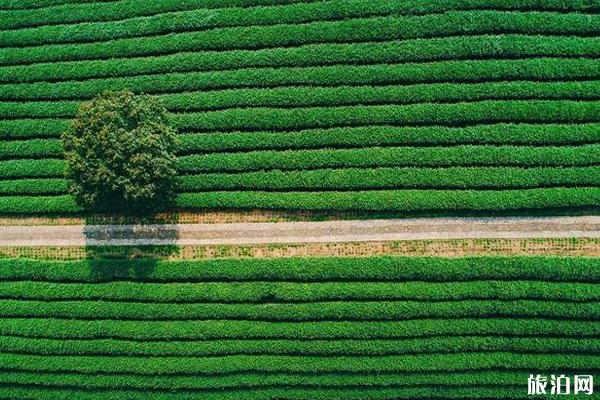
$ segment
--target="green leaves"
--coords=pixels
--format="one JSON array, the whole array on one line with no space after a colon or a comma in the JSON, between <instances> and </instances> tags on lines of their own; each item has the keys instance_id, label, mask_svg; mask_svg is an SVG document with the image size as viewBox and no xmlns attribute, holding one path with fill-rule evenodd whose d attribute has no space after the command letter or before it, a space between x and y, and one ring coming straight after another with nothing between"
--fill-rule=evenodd
<instances>
[{"instance_id":1,"label":"green leaves","mask_svg":"<svg viewBox=\"0 0 600 400\"><path fill-rule=\"evenodd\" d=\"M176 173L175 165L176 133L168 124L166 111L156 99L148 96L137 96L127 91L120 92L106 92L80 107L77 117L72 126L63 136L68 178L72 180L71 190L80 204L87 207L100 208L112 207L151 210L162 206L170 200L172 193L172 178Z\"/></svg>"}]
</instances>

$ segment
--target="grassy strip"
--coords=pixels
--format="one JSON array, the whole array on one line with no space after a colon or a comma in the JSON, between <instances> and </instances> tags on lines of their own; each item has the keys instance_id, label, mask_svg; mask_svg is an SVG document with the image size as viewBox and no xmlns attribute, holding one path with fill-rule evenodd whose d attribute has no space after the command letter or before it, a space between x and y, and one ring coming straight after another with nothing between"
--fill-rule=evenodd
<instances>
[{"instance_id":1,"label":"grassy strip","mask_svg":"<svg viewBox=\"0 0 600 400\"><path fill-rule=\"evenodd\" d=\"M69 213L82 212L83 208L78 205L74 197L69 195L60 195L56 196L12 196L0 197L0 213L19 214L44 213Z\"/></svg>"},{"instance_id":2,"label":"grassy strip","mask_svg":"<svg viewBox=\"0 0 600 400\"><path fill-rule=\"evenodd\" d=\"M178 177L177 190L183 192L219 190L355 190L375 188L397 188L470 189L533 188L555 186L600 186L600 167L568 168L563 167L553 168L484 168L476 167L466 168L459 167L443 169L419 168L335 169L308 171L296 171L288 172L278 171L235 174L210 174L190 175ZM2 190L2 181L0 181L0 193ZM46 182L42 181L39 186L43 186Z\"/></svg>"},{"instance_id":3,"label":"grassy strip","mask_svg":"<svg viewBox=\"0 0 600 400\"><path fill-rule=\"evenodd\" d=\"M588 80L600 77L600 59L568 58L538 58L517 60L459 60L422 63L359 65L344 65L292 68L288 67L274 68L256 68L235 70L183 73L175 73L52 83L47 81L30 84L12 84L0 85L0 98L6 100L29 100L84 99L92 97L104 90L118 90L128 88L137 92L153 93L151 94L233 88L272 87L289 85L322 86L394 84L409 84L459 81L464 82L479 82L489 80Z\"/></svg>"},{"instance_id":4,"label":"grassy strip","mask_svg":"<svg viewBox=\"0 0 600 400\"><path fill-rule=\"evenodd\" d=\"M62 157L63 153L63 149L61 141L54 139L30 139L32 140L6 141L2 142L2 147L0 150L0 159L19 157L51 157L53 156ZM1 110L0 109L0 115L6 116Z\"/></svg>"},{"instance_id":5,"label":"grassy strip","mask_svg":"<svg viewBox=\"0 0 600 400\"><path fill-rule=\"evenodd\" d=\"M600 124L593 123L583 124L552 124L500 123L500 124L453 127L432 126L424 127L399 127L382 125L301 130L287 134L281 132L269 131L187 134L179 136L179 153L234 151L262 149L284 149L331 147L356 147L402 145L446 145L471 144L564 145L573 145L600 142ZM55 125L49 125L45 120L44 125L49 127L40 134L37 120L21 120L19 121L4 121L0 126L0 137L8 139L41 136L58 136L69 125L65 120L55 120ZM58 146L60 141L54 138L54 142L48 142L50 147ZM10 141L5 141L4 145L11 146Z\"/></svg>"},{"instance_id":6,"label":"grassy strip","mask_svg":"<svg viewBox=\"0 0 600 400\"><path fill-rule=\"evenodd\" d=\"M240 172L279 169L309 169L355 167L378 167L391 166L414 167L490 166L588 166L600 157L600 145L593 144L580 146L564 147L498 146L475 146L471 145L450 147L401 147L328 150L330 149L286 151L260 151L241 153L217 153L202 155L181 156L178 160L179 170L184 173L213 172ZM25 159L0 161L0 178L63 177L65 162L60 159Z\"/></svg>"},{"instance_id":7,"label":"grassy strip","mask_svg":"<svg viewBox=\"0 0 600 400\"><path fill-rule=\"evenodd\" d=\"M317 20L338 19L389 13L395 10L392 3L376 0L366 4L356 0L350 0L341 5L330 2L304 2L252 8L237 8L197 9L165 13L142 17L107 22L85 23L63 26L44 25L34 28L4 31L0 33L0 42L7 47L13 47L63 43L95 42L186 31L203 30L212 28L310 22Z\"/></svg>"},{"instance_id":8,"label":"grassy strip","mask_svg":"<svg viewBox=\"0 0 600 400\"><path fill-rule=\"evenodd\" d=\"M551 99L560 100L564 99L583 100L597 99L600 91L600 81L556 82L500 82L465 84L450 83L417 85L373 87L369 86L312 88L300 87L268 89L250 89L176 94L159 96L167 108L175 112L250 107L306 107L369 104L403 104L437 102L465 102L481 100L508 99ZM44 114L37 114L41 117L64 116L74 116L69 109L75 110L72 103L34 103L34 108L41 109ZM35 113L35 111L18 107L28 107L28 103L4 103L0 111L4 117L23 117L18 113Z\"/></svg>"},{"instance_id":9,"label":"grassy strip","mask_svg":"<svg viewBox=\"0 0 600 400\"><path fill-rule=\"evenodd\" d=\"M596 354L600 353L600 346L597 340L570 338L556 338L544 336L543 338L493 336L451 336L427 338L392 340L372 339L366 340L232 340L188 341L158 341L146 342L106 339L78 340L69 340L66 344L64 340L7 336L1 337L0 352L47 355L164 356L197 356L250 355L336 355L371 356L432 353L442 353L498 351L541 353L573 353Z\"/></svg>"},{"instance_id":10,"label":"grassy strip","mask_svg":"<svg viewBox=\"0 0 600 400\"><path fill-rule=\"evenodd\" d=\"M436 387L432 388L412 387L389 388L373 387L349 388L344 389L323 387L318 389L301 389L281 388L261 390L214 391L200 392L202 399L211 400L266 400L279 399L302 400L325 400L329 399L364 400L366 395L369 400L410 399L436 398L445 399L451 398L464 399L508 399L522 396L522 384L518 388L496 387L442 388ZM0 388L0 396L11 398L45 400L96 400L101 399L156 400L197 400L199 393L195 392L186 392L134 391L97 390L89 391L78 389L71 389L57 388L51 389L25 385L5 385Z\"/></svg>"},{"instance_id":11,"label":"grassy strip","mask_svg":"<svg viewBox=\"0 0 600 400\"><path fill-rule=\"evenodd\" d=\"M40 45L54 43L67 43L94 42L132 37L136 37L217 28L243 26L270 25L290 23L303 23L321 20L334 20L364 16L389 14L399 11L399 2L375 0L366 4L357 0L350 0L343 3L325 2L304 2L252 8L240 8L200 9L176 12L102 23L83 23L65 26L42 26L34 28L0 32L0 42L10 46Z\"/></svg>"},{"instance_id":12,"label":"grassy strip","mask_svg":"<svg viewBox=\"0 0 600 400\"><path fill-rule=\"evenodd\" d=\"M350 126L376 124L419 125L423 124L434 125L454 125L501 122L600 122L600 101L586 101L516 100L510 101L491 100L465 103L428 103L405 105L319 107L282 109L272 108L232 109L199 113L177 114L173 116L174 124L183 130L228 130L279 129L284 130L310 128L325 128L346 125Z\"/></svg>"},{"instance_id":13,"label":"grassy strip","mask_svg":"<svg viewBox=\"0 0 600 400\"><path fill-rule=\"evenodd\" d=\"M284 4L299 0L229 0L225 1L217 0L189 0L185 2L174 0L165 0L161 2L137 0L125 0L108 4L100 2L76 4L66 4L53 6L41 9L0 11L0 29L14 29L44 25L53 25L100 21L111 21L143 16L149 16L164 13L201 8L244 7L257 5ZM307 2L312 0L303 0Z\"/></svg>"},{"instance_id":14,"label":"grassy strip","mask_svg":"<svg viewBox=\"0 0 600 400\"><path fill-rule=\"evenodd\" d=\"M18 120L4 120L0 121L0 139L9 139L13 138L17 139L51 137L57 137L68 128L70 122L66 120L54 119L55 120L45 119L41 125L39 120L33 119L22 119ZM6 142L2 141L3 147Z\"/></svg>"},{"instance_id":15,"label":"grassy strip","mask_svg":"<svg viewBox=\"0 0 600 400\"><path fill-rule=\"evenodd\" d=\"M600 201L600 187L579 187L577 188L552 188L488 191L466 190L397 190L342 192L209 192L179 194L175 200L175 206L184 209L212 209L223 208L256 209L305 210L374 211L412 212L487 211L528 210L554 208L595 208ZM69 213L82 212L81 208L69 194L58 196L10 196L0 197L0 212L10 214L45 213Z\"/></svg>"},{"instance_id":16,"label":"grassy strip","mask_svg":"<svg viewBox=\"0 0 600 400\"><path fill-rule=\"evenodd\" d=\"M289 192L283 193L261 192L219 192L187 193L178 195L175 202L178 207L189 209L208 208L251 208L266 209L388 211L405 212L432 211L492 211L525 210L556 208L584 208L595 207L600 201L600 188L582 188L555 188L489 191L467 190L463 191L443 190L400 190L344 192ZM24 203L29 205L22 212L71 211L70 205L55 207L47 207L44 199L28 199L23 196ZM18 208L9 204L5 207L0 206L0 210L11 213L18 212Z\"/></svg>"},{"instance_id":17,"label":"grassy strip","mask_svg":"<svg viewBox=\"0 0 600 400\"><path fill-rule=\"evenodd\" d=\"M199 376L164 376L124 375L88 374L57 374L3 371L0 374L0 382L7 384L31 384L54 387L69 386L81 388L145 389L172 390L191 389L195 390L218 389L245 389L275 386L302 387L320 386L335 387L370 386L412 386L416 385L431 386L439 385L450 386L513 385L522 380L522 374L508 371L501 371L464 373L396 374L387 373L370 376L355 374L329 374L313 375L291 374L258 374L254 373L224 377L218 376L209 377Z\"/></svg>"},{"instance_id":18,"label":"grassy strip","mask_svg":"<svg viewBox=\"0 0 600 400\"><path fill-rule=\"evenodd\" d=\"M67 180L58 178L49 178L45 179L29 179L7 180L0 180L0 195L14 195L37 194L63 194L67 192L69 184Z\"/></svg>"},{"instance_id":19,"label":"grassy strip","mask_svg":"<svg viewBox=\"0 0 600 400\"><path fill-rule=\"evenodd\" d=\"M121 373L125 372L151 375L172 374L218 374L248 372L308 372L312 373L331 372L356 372L367 373L390 372L449 372L470 369L482 369L503 368L526 369L537 368L541 370L554 369L600 369L600 356L588 355L565 355L519 354L504 352L496 353L464 353L432 355L416 355L360 357L334 356L330 357L282 356L227 356L216 358L163 357L159 358L72 356L57 356L53 357L26 355L0 354L0 368L5 369L18 369L28 371L65 371L92 373L102 372Z\"/></svg>"},{"instance_id":20,"label":"grassy strip","mask_svg":"<svg viewBox=\"0 0 600 400\"><path fill-rule=\"evenodd\" d=\"M410 301L398 302L346 302L298 304L155 304L130 303L77 301L59 302L4 300L0 302L0 314L6 317L27 317L38 318L43 317L80 319L155 320L201 320L206 319L280 321L347 320L392 320L436 317L448 318L485 317L491 316L506 317L514 316L525 317L597 319L599 312L594 305L562 302L517 300L509 302L496 300L439 302L434 304Z\"/></svg>"},{"instance_id":21,"label":"grassy strip","mask_svg":"<svg viewBox=\"0 0 600 400\"><path fill-rule=\"evenodd\" d=\"M204 111L235 108L258 107L273 107L277 108L358 105L373 105L451 102L463 102L489 100L594 100L600 99L600 81L552 82L527 82L516 81L467 84L443 83L399 86L315 87L293 87L269 89L248 89L200 92L164 95L159 96L167 108L172 112ZM5 118L74 118L80 103L76 101L61 101L57 102L0 102L0 114ZM10 155L12 148L1 151L0 156L5 152Z\"/></svg>"},{"instance_id":22,"label":"grassy strip","mask_svg":"<svg viewBox=\"0 0 600 400\"><path fill-rule=\"evenodd\" d=\"M307 45L295 48L275 48L249 51L245 50L198 52L189 52L169 55L126 59L114 59L91 61L45 63L23 66L0 67L0 81L10 83L44 81L58 81L72 79L82 79L136 75L142 74L224 70L255 67L296 67L341 64L397 63L475 58L495 58L500 54L505 58L525 58L539 56L590 56L597 53L598 38L581 38L550 36L499 35L491 36L452 37L432 39L421 39L374 43L318 44Z\"/></svg>"},{"instance_id":23,"label":"grassy strip","mask_svg":"<svg viewBox=\"0 0 600 400\"><path fill-rule=\"evenodd\" d=\"M224 303L253 302L275 303L280 302L300 302L370 300L426 300L430 301L480 299L514 300L523 299L540 300L589 301L600 300L599 284L550 282L518 280L510 281L492 281L453 282L333 282L296 283L292 282L247 282L161 283L116 282L88 284L59 283L26 281L12 282L0 282L0 299L53 300L76 300L158 302L220 302Z\"/></svg>"},{"instance_id":24,"label":"grassy strip","mask_svg":"<svg viewBox=\"0 0 600 400\"><path fill-rule=\"evenodd\" d=\"M299 304L229 304L225 303L211 304L190 303L186 304L97 301L46 301L0 300L0 316L4 318L61 318L72 319L145 320L151 321L158 320L227 320L296 322L305 321L391 321L430 318L452 319L458 318L510 317L533 318L565 318L583 320L600 320L600 304L557 301L505 300L469 300L438 302L422 301L379 301L357 302L350 301L322 302Z\"/></svg>"},{"instance_id":25,"label":"grassy strip","mask_svg":"<svg viewBox=\"0 0 600 400\"><path fill-rule=\"evenodd\" d=\"M354 167L380 167L391 166L414 167L491 166L588 166L600 157L600 145L588 145L565 147L497 146L475 146L471 145L448 147L391 147L387 148L296 150L282 151L258 151L238 153L216 153L200 155L181 156L178 160L179 170L183 173L214 172L240 172L278 169L282 170ZM23 166L14 172L10 170L0 176L18 176L29 168L33 170L31 176L38 170L34 161L28 168L27 160L13 161L11 165ZM45 161L39 160L40 166Z\"/></svg>"},{"instance_id":26,"label":"grassy strip","mask_svg":"<svg viewBox=\"0 0 600 400\"><path fill-rule=\"evenodd\" d=\"M7 178L48 177L61 177L64 175L65 161L61 159L25 159L21 160L4 160L0 161L0 178Z\"/></svg>"},{"instance_id":27,"label":"grassy strip","mask_svg":"<svg viewBox=\"0 0 600 400\"><path fill-rule=\"evenodd\" d=\"M63 43L95 42L133 37L146 36L215 28L300 23L304 23L321 20L331 20L392 14L420 14L424 12L438 12L443 11L432 9L423 11L412 9L406 9L405 4L398 1L375 0L366 4L357 0L350 0L341 4L332 2L303 3L287 5L243 9L239 8L185 11L103 23L83 23L65 26L57 26L47 25L28 29L12 30L0 32L0 42L5 46L26 46ZM461 11L447 11L443 17L437 16L438 20L442 22L437 25L426 26L436 16L422 16L422 29L416 26L414 17L397 17L407 22L400 37L413 37L427 32L431 34L448 34L471 33L480 29L490 29L490 22L496 22L498 31L505 32L520 26L519 30L530 33L558 32L563 33L597 33L598 29L593 16L539 12L538 17L543 18L546 23L536 23L532 12L514 13L512 20L502 19L500 11L470 10L463 13L478 14L480 18L458 20L457 16ZM534 22L528 25L523 24L523 20L528 18ZM449 27L451 21L457 22L457 26Z\"/></svg>"},{"instance_id":28,"label":"grassy strip","mask_svg":"<svg viewBox=\"0 0 600 400\"><path fill-rule=\"evenodd\" d=\"M600 18L559 14L541 14L529 13L516 16L512 13L483 13L476 15L465 13L440 14L417 17L379 16L395 12L393 5L379 3L374 10L365 9L364 4L357 4L349 14L350 19L323 21L308 16L308 23L289 23L289 16L276 25L260 25L220 28L155 36L117 39L106 42L92 41L88 43L59 44L33 47L13 47L0 49L0 65L13 65L60 61L113 58L118 57L134 57L195 51L234 50L297 46L316 43L340 43L378 41L449 35L510 33L533 34L593 34L600 32ZM336 6L330 6L324 18L343 18L343 10L337 12ZM244 18L250 22L253 16L248 16L247 11L237 9L238 19ZM276 22L281 12L271 12L270 23ZM218 23L219 16L209 19Z\"/></svg>"},{"instance_id":29,"label":"grassy strip","mask_svg":"<svg viewBox=\"0 0 600 400\"><path fill-rule=\"evenodd\" d=\"M188 134L179 136L179 149L181 153L231 151L266 149L294 149L328 147L356 147L402 145L416 144L421 145L494 144L507 144L554 145L567 144L572 145L595 142L600 142L600 124L502 124L480 125L456 128L444 127L409 127L373 126L301 130L296 132L286 133L270 131Z\"/></svg>"},{"instance_id":30,"label":"grassy strip","mask_svg":"<svg viewBox=\"0 0 600 400\"><path fill-rule=\"evenodd\" d=\"M596 321L583 321L512 318L454 319L450 320L430 319L395 321L329 321L285 323L279 322L249 321L122 321L100 320L66 320L56 319L12 318L4 320L0 328L0 335L63 339L104 339L149 340L188 340L245 339L389 339L455 335L544 336L551 332L553 336L597 337L600 333L600 323Z\"/></svg>"},{"instance_id":31,"label":"grassy strip","mask_svg":"<svg viewBox=\"0 0 600 400\"><path fill-rule=\"evenodd\" d=\"M451 259L422 257L395 257L343 258L307 258L218 260L200 261L118 260L58 261L15 259L0 259L0 281L23 280L69 282L103 282L117 280L168 282L259 281L316 282L329 281L377 281L388 282L417 280L421 281L442 282L481 280L542 280L552 282L587 282L600 283L600 259L594 258L530 257L471 257Z\"/></svg>"},{"instance_id":32,"label":"grassy strip","mask_svg":"<svg viewBox=\"0 0 600 400\"><path fill-rule=\"evenodd\" d=\"M67 4L90 3L96 3L118 1L116 0L2 0L0 3L0 10L12 10L35 9L54 6Z\"/></svg>"}]
</instances>

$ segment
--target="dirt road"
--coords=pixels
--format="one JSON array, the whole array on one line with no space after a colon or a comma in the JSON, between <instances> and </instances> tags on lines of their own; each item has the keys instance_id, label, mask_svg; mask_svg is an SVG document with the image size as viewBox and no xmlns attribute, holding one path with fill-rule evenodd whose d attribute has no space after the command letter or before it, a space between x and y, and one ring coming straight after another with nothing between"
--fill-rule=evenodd
<instances>
[{"instance_id":1,"label":"dirt road","mask_svg":"<svg viewBox=\"0 0 600 400\"><path fill-rule=\"evenodd\" d=\"M535 238L600 238L600 216L583 216L579 217L509 218L433 218L310 222L247 223L217 224L139 225L45 226L0 226L0 246L73 246L96 245L163 245L167 244L190 245L293 243L321 243L412 240L454 239Z\"/></svg>"}]
</instances>

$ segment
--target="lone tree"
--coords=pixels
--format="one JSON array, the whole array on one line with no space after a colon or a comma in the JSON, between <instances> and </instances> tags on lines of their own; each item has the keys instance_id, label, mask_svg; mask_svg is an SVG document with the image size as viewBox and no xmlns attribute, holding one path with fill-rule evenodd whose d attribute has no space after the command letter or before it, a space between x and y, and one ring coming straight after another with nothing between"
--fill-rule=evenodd
<instances>
[{"instance_id":1,"label":"lone tree","mask_svg":"<svg viewBox=\"0 0 600 400\"><path fill-rule=\"evenodd\" d=\"M82 104L72 125L63 135L65 154L68 166L66 176L72 180L71 190L81 204L86 207L96 209L115 209L146 212L158 210L171 201L173 193L173 179L176 173L176 131L168 124L167 111L156 98L145 95L136 95L128 90L118 92L105 92L88 102Z\"/></svg>"}]
</instances>

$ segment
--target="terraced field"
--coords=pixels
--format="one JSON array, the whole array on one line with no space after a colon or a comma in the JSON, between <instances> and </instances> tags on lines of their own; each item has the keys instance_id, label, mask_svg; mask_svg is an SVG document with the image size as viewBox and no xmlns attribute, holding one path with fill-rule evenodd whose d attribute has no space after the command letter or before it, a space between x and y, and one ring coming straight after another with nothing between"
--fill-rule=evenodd
<instances>
[{"instance_id":1,"label":"terraced field","mask_svg":"<svg viewBox=\"0 0 600 400\"><path fill-rule=\"evenodd\" d=\"M181 134L177 206L181 208L243 208L423 212L591 209L600 203L600 1L526 0L122 0L50 0L30 1L0 0L0 213L68 213L80 210L67 191L60 137L79 104L104 90L130 89L159 96L171 112Z\"/></svg>"},{"instance_id":2,"label":"terraced field","mask_svg":"<svg viewBox=\"0 0 600 400\"><path fill-rule=\"evenodd\" d=\"M597 373L600 369L600 259L587 258L473 258L451 259L381 258L354 258L130 262L121 260L64 262L0 259L0 397L47 399L280 399L525 398L529 372Z\"/></svg>"}]
</instances>

